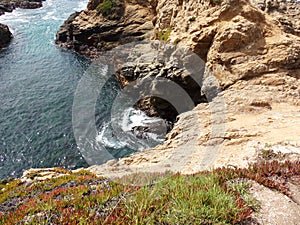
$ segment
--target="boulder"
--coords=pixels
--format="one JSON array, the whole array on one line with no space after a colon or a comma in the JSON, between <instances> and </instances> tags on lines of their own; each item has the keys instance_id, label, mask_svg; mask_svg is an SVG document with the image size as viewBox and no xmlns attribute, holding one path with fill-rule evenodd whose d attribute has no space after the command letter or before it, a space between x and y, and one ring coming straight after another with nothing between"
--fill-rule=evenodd
<instances>
[{"instance_id":1,"label":"boulder","mask_svg":"<svg viewBox=\"0 0 300 225\"><path fill-rule=\"evenodd\" d=\"M7 46L10 42L12 38L12 35L8 27L8 26L1 24L0 25L0 49Z\"/></svg>"}]
</instances>

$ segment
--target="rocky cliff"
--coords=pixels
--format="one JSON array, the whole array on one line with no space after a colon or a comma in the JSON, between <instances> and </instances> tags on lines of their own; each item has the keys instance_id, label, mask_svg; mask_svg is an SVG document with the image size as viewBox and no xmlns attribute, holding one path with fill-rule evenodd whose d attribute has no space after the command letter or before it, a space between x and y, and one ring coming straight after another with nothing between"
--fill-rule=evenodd
<instances>
[{"instance_id":1,"label":"rocky cliff","mask_svg":"<svg viewBox=\"0 0 300 225\"><path fill-rule=\"evenodd\" d=\"M176 123L163 144L125 158L110 161L103 165L90 167L89 170L107 177L116 177L135 172L164 172L168 170L188 174L215 167L246 167L251 163L263 160L300 161L300 66L299 5L296 1L242 0L167 0L143 2L137 1L112 1L108 8L105 7L108 1L91 0L87 9L70 17L61 28L57 35L57 43L61 46L74 50L91 57L97 57L101 52L129 42L150 38L174 44L176 48L187 47L205 62L205 70L202 75L198 88L194 88L194 83L190 82L192 77L173 66L179 51L164 58L165 65L158 60L149 65L140 64L120 69L117 74L124 86L150 76L155 81L162 77L178 83L193 100L197 106L191 110L180 114ZM298 224L300 211L299 203L284 196L279 200L277 193L254 185L252 189L255 197L261 202L261 214L257 216L258 224ZM155 105L147 98L138 106L150 112ZM299 193L299 184L290 188L295 194ZM215 80L207 79L207 70ZM219 90L212 95L209 95L212 88ZM146 54L149 48L144 48Z\"/></svg>"},{"instance_id":2,"label":"rocky cliff","mask_svg":"<svg viewBox=\"0 0 300 225\"><path fill-rule=\"evenodd\" d=\"M129 42L147 38L158 39L183 47L187 47L205 61L207 70L212 73L217 82L212 85L209 80L202 80L197 88L186 73L176 72L176 68L168 68L164 65L157 64L151 69L131 68L119 71L117 75L124 85L145 76L162 77L175 81L186 91L197 105L193 110L180 115L178 121L163 145L120 161L110 167L115 171L119 164L121 172L125 170L121 165L142 168L157 165L158 170L173 169L171 161L192 155L179 170L189 173L195 172L206 167L216 154L215 166L229 165L244 166L255 157L261 143L269 143L280 146L292 143L288 151L299 152L299 119L300 90L299 86L300 62L299 11L299 4L295 1L266 1L230 0L220 1L194 0L190 1L180 0L146 1L118 1L118 5L110 8L110 13L105 13L102 8L105 1L91 0L86 10L72 15L61 28L57 35L57 44L95 58L101 52ZM171 107L163 102L144 99L137 105L151 114L163 116L164 109L174 119L177 115ZM220 89L221 93L208 96L211 88ZM168 66L172 62L173 56L166 60ZM180 154L173 159L169 159L175 152ZM208 151L211 155L210 159L204 158ZM105 168L106 174L109 169Z\"/></svg>"},{"instance_id":3,"label":"rocky cliff","mask_svg":"<svg viewBox=\"0 0 300 225\"><path fill-rule=\"evenodd\" d=\"M132 171L152 170L157 171L172 170L187 173L193 173L211 166L234 166L243 167L256 160L261 151L272 151L296 159L300 152L299 136L300 132L300 80L300 48L299 25L299 4L295 1L259 1L237 0L213 1L198 0L187 1L183 0L143 1L130 1L118 2L116 10L109 13L101 12L104 1L91 0L86 10L72 15L61 28L57 35L57 43L62 46L96 58L100 52L128 42L144 39L158 39L172 43L179 47L187 47L204 60L206 67L216 79L215 88L222 91L209 97L207 94L212 85L209 81L202 80L200 87L194 88L193 83L185 82L190 78L184 74L158 64L152 69L131 68L119 71L117 75L125 85L137 79L147 76L146 71L153 77L163 77L178 82L194 100L197 105L194 109L180 115L173 129L167 136L164 144L144 152L91 169L97 173L114 176ZM152 102L146 99L139 107L151 111ZM166 61L170 63L175 59L171 57ZM163 70L167 73L159 73Z\"/></svg>"},{"instance_id":4,"label":"rocky cliff","mask_svg":"<svg viewBox=\"0 0 300 225\"><path fill-rule=\"evenodd\" d=\"M300 28L288 13L282 14L282 18L293 21L292 32L287 32L285 26L278 20L246 0L232 0L219 2L199 1L176 1L167 0L159 2L156 9L154 38L163 31L168 31L167 40L183 46L187 46L204 59L207 66L217 79L219 87L222 91L211 101L197 105L193 110L179 115L178 120L173 129L168 135L164 144L127 158L109 162L108 164L92 168L96 173L114 176L132 171L142 171L153 170L157 171L172 170L187 173L193 173L214 166L224 166L245 167L250 162L256 161L261 151L273 151L280 154L286 154L295 159L299 159L300 148L299 135L300 116L299 112L300 96L300 40L296 30ZM299 7L299 3L293 2L295 7Z\"/></svg>"},{"instance_id":5,"label":"rocky cliff","mask_svg":"<svg viewBox=\"0 0 300 225\"><path fill-rule=\"evenodd\" d=\"M6 25L0 24L0 49L7 46L9 43L12 37L12 36L11 32L10 32L8 27Z\"/></svg>"},{"instance_id":6,"label":"rocky cliff","mask_svg":"<svg viewBox=\"0 0 300 225\"><path fill-rule=\"evenodd\" d=\"M80 53L91 57L95 57L98 51L104 51L120 45L135 41L143 40L143 39L151 37L154 27L152 21L154 17L155 5L153 2L132 0L120 1L115 0L109 1L93 0L89 2L87 9L79 13L73 13L70 17L62 26L58 32L56 38L56 43L61 46L69 49L73 49ZM110 2L113 6L106 6L104 2Z\"/></svg>"}]
</instances>

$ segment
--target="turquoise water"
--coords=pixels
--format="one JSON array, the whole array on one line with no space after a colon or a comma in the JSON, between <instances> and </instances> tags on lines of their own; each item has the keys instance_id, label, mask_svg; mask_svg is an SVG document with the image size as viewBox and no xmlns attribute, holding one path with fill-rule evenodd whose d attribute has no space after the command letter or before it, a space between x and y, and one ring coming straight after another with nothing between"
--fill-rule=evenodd
<instances>
[{"instance_id":1,"label":"turquoise water","mask_svg":"<svg viewBox=\"0 0 300 225\"><path fill-rule=\"evenodd\" d=\"M12 13L0 17L0 22L8 25L13 32L14 38L9 47L0 52L0 103L1 107L0 114L0 179L9 176L19 176L25 168L38 167L62 166L68 168L74 168L87 165L77 149L72 130L72 105L74 92L78 81L90 63L76 54L59 49L54 43L55 35L63 21L73 12L85 8L87 0L46 0L43 8L31 10L18 9Z\"/></svg>"},{"instance_id":2,"label":"turquoise water","mask_svg":"<svg viewBox=\"0 0 300 225\"><path fill-rule=\"evenodd\" d=\"M60 166L70 169L88 166L82 153L90 150L79 148L83 145L75 141L72 124L72 107L77 86L82 77L89 77L104 80L103 68L107 65L96 65L78 54L58 48L54 43L56 33L59 27L70 14L85 8L88 0L45 0L43 8L31 10L18 9L11 13L0 17L0 22L8 25L13 33L14 38L8 48L0 51L0 179L11 176L20 176L25 169L36 167L51 167ZM96 137L86 140L91 143L96 143L95 152L105 149L111 153L114 158L124 157L132 153L161 143L163 136L159 138L150 132L146 139L137 138L132 131L134 127L160 122L158 118L149 118L143 112L127 107L117 119L111 115L111 109L115 99L120 90L118 82L110 77L105 83L99 95L95 110L95 119L97 131ZM118 121L119 129L112 129L112 121ZM84 106L88 101L79 103Z\"/></svg>"}]
</instances>

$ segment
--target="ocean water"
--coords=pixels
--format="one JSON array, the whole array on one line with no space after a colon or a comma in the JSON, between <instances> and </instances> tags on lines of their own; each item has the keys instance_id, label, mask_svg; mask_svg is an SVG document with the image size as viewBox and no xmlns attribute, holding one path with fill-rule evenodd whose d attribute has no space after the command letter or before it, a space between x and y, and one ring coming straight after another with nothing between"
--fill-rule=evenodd
<instances>
[{"instance_id":1,"label":"ocean water","mask_svg":"<svg viewBox=\"0 0 300 225\"><path fill-rule=\"evenodd\" d=\"M14 37L9 47L0 51L0 175L0 179L12 176L20 176L25 169L36 167L50 167L59 166L71 169L88 166L75 140L72 125L72 106L75 92L78 82L90 66L90 61L75 53L58 48L54 43L56 33L62 23L71 13L84 9L87 4L87 0L46 0L43 7L38 9L19 9L0 17L0 22L9 25ZM95 117L97 122L98 134L96 141L109 150L116 157L123 157L135 151L149 147L147 143L138 149L132 149L126 145L126 140L121 140L114 135L110 125L110 106L116 93L120 90L118 82L112 79L105 86L100 96L101 102L95 111ZM122 116L120 125L125 131L130 133L133 126L148 123L150 119L142 112L129 108Z\"/></svg>"}]
</instances>

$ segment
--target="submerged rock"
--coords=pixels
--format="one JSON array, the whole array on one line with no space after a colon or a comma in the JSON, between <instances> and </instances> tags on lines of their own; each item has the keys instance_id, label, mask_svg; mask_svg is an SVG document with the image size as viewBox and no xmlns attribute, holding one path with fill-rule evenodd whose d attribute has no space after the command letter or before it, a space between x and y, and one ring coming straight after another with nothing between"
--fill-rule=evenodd
<instances>
[{"instance_id":1,"label":"submerged rock","mask_svg":"<svg viewBox=\"0 0 300 225\"><path fill-rule=\"evenodd\" d=\"M0 25L0 49L7 46L10 42L12 38L12 35L8 27L8 26L1 24Z\"/></svg>"}]
</instances>

